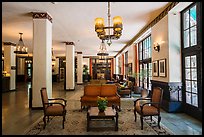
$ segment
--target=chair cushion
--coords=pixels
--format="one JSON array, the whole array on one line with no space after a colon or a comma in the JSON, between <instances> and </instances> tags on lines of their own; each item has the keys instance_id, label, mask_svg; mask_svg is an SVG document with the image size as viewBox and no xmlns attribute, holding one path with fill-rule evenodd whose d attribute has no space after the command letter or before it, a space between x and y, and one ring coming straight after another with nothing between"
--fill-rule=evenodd
<instances>
[{"instance_id":1,"label":"chair cushion","mask_svg":"<svg viewBox=\"0 0 204 137\"><path fill-rule=\"evenodd\" d=\"M63 115L63 106L59 105L54 105L47 107L46 111L46 115L55 116Z\"/></svg>"},{"instance_id":2,"label":"chair cushion","mask_svg":"<svg viewBox=\"0 0 204 137\"><path fill-rule=\"evenodd\" d=\"M100 96L101 85L86 85L84 88L84 95L87 96L94 96L95 97Z\"/></svg>"},{"instance_id":3,"label":"chair cushion","mask_svg":"<svg viewBox=\"0 0 204 137\"><path fill-rule=\"evenodd\" d=\"M116 96L117 88L115 84L108 84L101 86L101 92L100 96L105 97Z\"/></svg>"},{"instance_id":4,"label":"chair cushion","mask_svg":"<svg viewBox=\"0 0 204 137\"><path fill-rule=\"evenodd\" d=\"M158 109L156 107L152 106L144 106L143 109L143 115L155 115L159 114ZM141 110L140 106L136 105L136 111L140 114L141 114Z\"/></svg>"}]
</instances>

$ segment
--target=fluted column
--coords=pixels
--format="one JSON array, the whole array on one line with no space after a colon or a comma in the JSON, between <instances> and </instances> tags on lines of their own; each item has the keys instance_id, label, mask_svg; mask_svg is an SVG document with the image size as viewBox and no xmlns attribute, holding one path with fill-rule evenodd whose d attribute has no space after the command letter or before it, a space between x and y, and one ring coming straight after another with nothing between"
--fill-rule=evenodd
<instances>
[{"instance_id":1,"label":"fluted column","mask_svg":"<svg viewBox=\"0 0 204 137\"><path fill-rule=\"evenodd\" d=\"M41 97L40 90L42 87L46 87L47 89L48 98L52 98L52 49L52 20L51 16L47 13L40 13L36 12L34 13L33 14L33 69L32 88L32 96L33 94L32 103L32 107L35 108L42 107L42 102Z\"/></svg>"}]
</instances>

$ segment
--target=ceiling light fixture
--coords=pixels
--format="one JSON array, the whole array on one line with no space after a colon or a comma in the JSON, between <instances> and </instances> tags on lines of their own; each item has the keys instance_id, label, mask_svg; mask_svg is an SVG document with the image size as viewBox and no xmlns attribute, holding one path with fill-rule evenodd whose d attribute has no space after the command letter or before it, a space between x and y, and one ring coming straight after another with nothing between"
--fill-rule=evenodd
<instances>
[{"instance_id":1,"label":"ceiling light fixture","mask_svg":"<svg viewBox=\"0 0 204 137\"><path fill-rule=\"evenodd\" d=\"M52 61L55 61L56 59L55 55L54 57L54 52L52 47Z\"/></svg>"},{"instance_id":2,"label":"ceiling light fixture","mask_svg":"<svg viewBox=\"0 0 204 137\"><path fill-rule=\"evenodd\" d=\"M18 33L20 34L20 38L18 44L15 48L15 49L14 53L19 54L27 54L28 52L27 51L27 47L25 47L22 37L23 33Z\"/></svg>"},{"instance_id":3,"label":"ceiling light fixture","mask_svg":"<svg viewBox=\"0 0 204 137\"><path fill-rule=\"evenodd\" d=\"M113 26L110 26L110 16L111 18L110 9L110 2L108 2L108 27L105 27L104 23L104 19L102 18L96 18L95 21L95 30L97 33L98 37L102 40L107 40L107 44L110 46L112 43L111 39L115 40L119 39L122 34L123 25L122 24L122 18L119 16L115 16L113 19ZM108 31L108 35L106 35L106 30ZM112 30L112 35L111 33Z\"/></svg>"},{"instance_id":4,"label":"ceiling light fixture","mask_svg":"<svg viewBox=\"0 0 204 137\"><path fill-rule=\"evenodd\" d=\"M99 50L97 54L99 57L103 58L103 56L108 56L110 54L107 53L106 44L105 45L104 40L102 40L102 42L100 46Z\"/></svg>"}]
</instances>

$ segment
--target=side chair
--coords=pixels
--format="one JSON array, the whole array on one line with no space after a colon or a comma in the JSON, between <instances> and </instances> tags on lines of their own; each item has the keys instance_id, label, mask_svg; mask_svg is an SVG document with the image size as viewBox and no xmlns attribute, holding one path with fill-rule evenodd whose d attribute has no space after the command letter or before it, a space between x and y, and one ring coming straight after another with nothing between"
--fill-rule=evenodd
<instances>
[{"instance_id":1,"label":"side chair","mask_svg":"<svg viewBox=\"0 0 204 137\"><path fill-rule=\"evenodd\" d=\"M49 122L49 116L62 116L63 118L62 125L64 130L64 124L66 113L67 112L65 106L66 108L67 102L68 101L62 98L56 98L48 99L47 91L45 87L43 87L42 89L41 87L40 93L41 91L41 96L43 107L44 115L43 119L44 123L44 127L43 127L45 130L46 122L46 117L48 118L47 122Z\"/></svg>"},{"instance_id":2,"label":"side chair","mask_svg":"<svg viewBox=\"0 0 204 137\"><path fill-rule=\"evenodd\" d=\"M152 116L158 116L158 126L160 130L160 123L161 119L160 112L160 108L162 100L163 93L163 89L162 89L159 87L154 87L152 92L152 96L150 98L146 97L142 97L135 100L134 103L134 109L135 123L137 119L137 112L140 116L141 124L141 130L143 130L143 117L150 116L150 117L152 121ZM139 103L141 101L144 103Z\"/></svg>"}]
</instances>

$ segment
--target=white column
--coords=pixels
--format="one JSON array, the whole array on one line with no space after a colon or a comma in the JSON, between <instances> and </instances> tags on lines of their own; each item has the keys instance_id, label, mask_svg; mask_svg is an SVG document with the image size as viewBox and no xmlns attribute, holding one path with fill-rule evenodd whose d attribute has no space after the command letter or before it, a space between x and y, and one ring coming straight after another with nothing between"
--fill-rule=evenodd
<instances>
[{"instance_id":1,"label":"white column","mask_svg":"<svg viewBox=\"0 0 204 137\"><path fill-rule=\"evenodd\" d=\"M83 57L82 52L77 52L77 84L83 84Z\"/></svg>"},{"instance_id":2,"label":"white column","mask_svg":"<svg viewBox=\"0 0 204 137\"><path fill-rule=\"evenodd\" d=\"M72 42L66 42L66 55L65 53L66 57L66 74L65 83L66 81L65 86L65 90L75 90L75 50L74 43Z\"/></svg>"},{"instance_id":3,"label":"white column","mask_svg":"<svg viewBox=\"0 0 204 137\"><path fill-rule=\"evenodd\" d=\"M33 66L33 70L32 89L33 98L32 101L32 107L42 107L42 102L41 97L40 90L42 87L46 87L48 95L48 98L52 98L52 57L51 59L52 53L51 49L52 47L52 23L50 18L52 18L46 13L42 14L38 13L33 13L36 14L36 19L34 15L33 18Z\"/></svg>"},{"instance_id":4,"label":"white column","mask_svg":"<svg viewBox=\"0 0 204 137\"><path fill-rule=\"evenodd\" d=\"M7 71L8 74L10 74L10 90L16 90L16 54L14 52L15 48L11 42L11 44L7 43L5 43L4 46L4 71Z\"/></svg>"}]
</instances>

